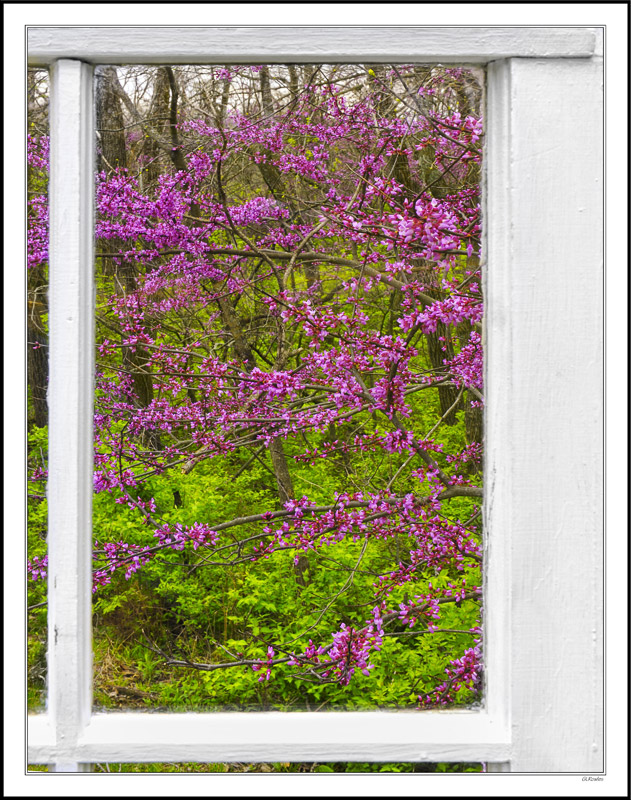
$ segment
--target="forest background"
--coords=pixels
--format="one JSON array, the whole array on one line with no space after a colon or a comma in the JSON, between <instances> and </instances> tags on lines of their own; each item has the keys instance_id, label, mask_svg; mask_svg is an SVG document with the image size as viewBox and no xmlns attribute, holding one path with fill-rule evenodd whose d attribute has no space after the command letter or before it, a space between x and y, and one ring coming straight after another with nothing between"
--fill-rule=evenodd
<instances>
[{"instance_id":1,"label":"forest background","mask_svg":"<svg viewBox=\"0 0 631 800\"><path fill-rule=\"evenodd\" d=\"M111 708L306 710L449 706L481 702L483 691L481 639L482 354L481 350L480 207L482 84L476 71L416 65L368 64L97 69L97 247L94 568L95 704ZM29 426L29 699L36 708L45 684L47 281L47 75L29 73L29 298L28 331Z\"/></svg>"}]
</instances>

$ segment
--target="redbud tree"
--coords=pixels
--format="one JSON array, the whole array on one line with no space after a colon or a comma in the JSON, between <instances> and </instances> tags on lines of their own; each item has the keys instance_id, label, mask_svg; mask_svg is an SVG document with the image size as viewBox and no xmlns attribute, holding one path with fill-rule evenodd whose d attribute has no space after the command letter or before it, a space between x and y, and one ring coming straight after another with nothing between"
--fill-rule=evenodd
<instances>
[{"instance_id":1,"label":"redbud tree","mask_svg":"<svg viewBox=\"0 0 631 800\"><path fill-rule=\"evenodd\" d=\"M307 687L363 685L369 697L391 654L400 665L425 664L421 682L411 669L397 703L424 707L469 702L481 697L482 433L482 325L480 172L483 141L479 84L469 70L410 65L310 65L102 71L97 86L98 124L96 194L97 340L94 413L95 507L103 497L131 521L129 537L115 523L95 525L93 586L96 597L149 575L156 592L176 574L209 586L231 573L240 595L232 625L240 647L229 647L206 629L206 660L182 656L175 636L144 637L145 644L169 667L209 672L243 670L265 685L291 680ZM29 268L38 269L47 259L47 209L43 190L29 200ZM264 574L275 574L278 592L293 592L302 613L287 620L255 591ZM29 138L29 164L43 181L47 167L47 139ZM29 561L32 579L45 577L45 556ZM40 467L32 481L46 478Z\"/></svg>"}]
</instances>

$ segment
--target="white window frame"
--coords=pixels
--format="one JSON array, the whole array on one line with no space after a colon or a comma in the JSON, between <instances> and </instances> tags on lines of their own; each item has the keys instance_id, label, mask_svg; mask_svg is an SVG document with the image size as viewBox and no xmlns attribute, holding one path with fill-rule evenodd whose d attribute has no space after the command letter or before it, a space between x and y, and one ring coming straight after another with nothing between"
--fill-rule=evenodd
<instances>
[{"instance_id":1,"label":"white window frame","mask_svg":"<svg viewBox=\"0 0 631 800\"><path fill-rule=\"evenodd\" d=\"M496 771L592 773L603 772L603 126L603 28L456 28L306 28L276 27L211 28L197 27L29 27L28 64L51 68L50 288L49 601L48 703L46 713L28 717L28 763L48 763L54 771L85 771L91 762L140 761L485 761ZM93 75L93 64L350 62L424 62L476 64L487 68L485 227L486 244L485 327L486 394L485 549L484 624L486 691L483 709L420 712L200 714L92 713L91 542L93 354ZM564 326L558 326L559 297L563 297Z\"/></svg>"}]
</instances>

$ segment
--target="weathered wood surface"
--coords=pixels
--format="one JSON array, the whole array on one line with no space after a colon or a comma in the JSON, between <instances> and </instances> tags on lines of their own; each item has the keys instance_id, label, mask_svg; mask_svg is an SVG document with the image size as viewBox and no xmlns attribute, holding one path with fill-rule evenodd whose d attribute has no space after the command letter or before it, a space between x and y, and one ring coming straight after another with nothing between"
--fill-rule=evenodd
<instances>
[{"instance_id":1,"label":"weathered wood surface","mask_svg":"<svg viewBox=\"0 0 631 800\"><path fill-rule=\"evenodd\" d=\"M252 761L459 761L506 760L509 754L508 731L483 712L407 712L289 713L211 713L206 715L126 713L96 714L78 743L65 754L63 748L56 748L45 737L45 724L41 719L35 722L41 744L31 749L29 756L32 762L45 762L53 757L86 762L114 761L133 762L189 761L210 762Z\"/></svg>"},{"instance_id":2,"label":"weathered wood surface","mask_svg":"<svg viewBox=\"0 0 631 800\"><path fill-rule=\"evenodd\" d=\"M48 499L48 711L57 740L71 746L90 717L92 669L91 625L92 565L91 557L93 441L92 431L94 370L93 245L93 180L92 68L77 61L61 60L51 70L50 120L51 137L50 160L50 295L50 377L48 398L50 413Z\"/></svg>"},{"instance_id":3,"label":"weathered wood surface","mask_svg":"<svg viewBox=\"0 0 631 800\"><path fill-rule=\"evenodd\" d=\"M604 369L603 330L603 75L599 57L591 60L513 60L492 65L489 70L488 197L486 226L489 254L486 306L486 481L489 549L509 547L505 567L511 576L496 576L487 588L487 606L490 617L503 613L501 599L509 584L509 707L513 744L512 772L595 772L603 770L603 419ZM497 641L491 634L489 659Z\"/></svg>"},{"instance_id":4,"label":"weathered wood surface","mask_svg":"<svg viewBox=\"0 0 631 800\"><path fill-rule=\"evenodd\" d=\"M420 60L427 62L468 63L484 64L497 59L513 57L589 57L594 53L595 33L589 29L528 27L350 27L278 27L270 26L248 27L116 27L94 26L90 27L33 27L28 29L28 51L29 65L46 65L61 57L81 59L93 63L118 64L255 63L259 61L332 63L371 60L380 62Z\"/></svg>"}]
</instances>

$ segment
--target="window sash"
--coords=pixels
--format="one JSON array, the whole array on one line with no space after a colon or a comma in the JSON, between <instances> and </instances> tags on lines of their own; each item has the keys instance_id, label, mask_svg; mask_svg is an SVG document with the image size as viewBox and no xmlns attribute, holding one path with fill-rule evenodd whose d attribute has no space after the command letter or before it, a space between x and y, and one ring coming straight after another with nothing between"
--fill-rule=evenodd
<instances>
[{"instance_id":1,"label":"window sash","mask_svg":"<svg viewBox=\"0 0 631 800\"><path fill-rule=\"evenodd\" d=\"M590 29L369 28L365 29L285 28L31 28L28 32L30 62L51 67L50 443L49 460L49 702L46 714L29 717L29 760L71 770L92 761L358 760L469 761L509 762L515 771L596 771L602 768L602 550L602 158L602 121L591 112L602 103L602 57L598 50L599 30ZM93 348L93 107L90 63L190 63L215 61L428 61L448 58L452 62L489 64L486 133L486 403L485 420L486 455L484 625L486 689L484 709L423 712L200 714L91 713L91 535ZM563 295L568 316L561 332L553 310ZM588 586L581 598L571 595L576 586ZM580 357L580 380L572 371ZM575 442L577 424L585 434ZM572 478L564 477L571 458Z\"/></svg>"}]
</instances>

